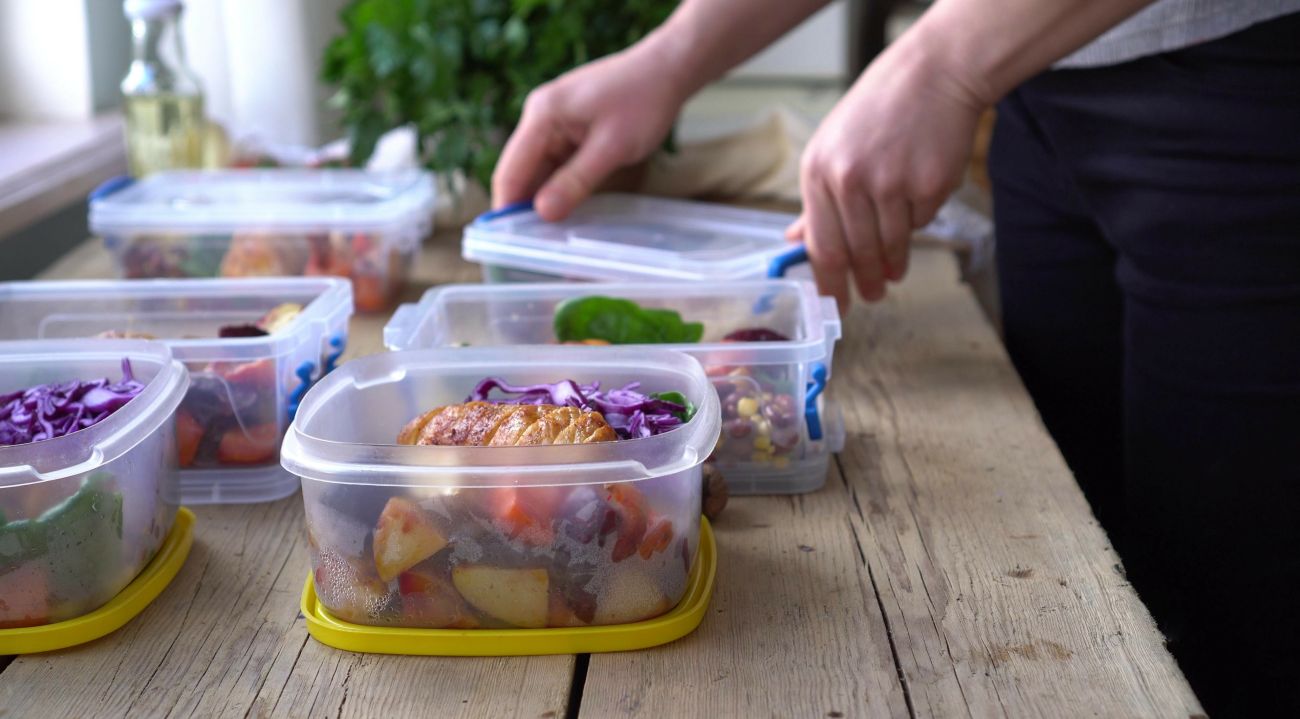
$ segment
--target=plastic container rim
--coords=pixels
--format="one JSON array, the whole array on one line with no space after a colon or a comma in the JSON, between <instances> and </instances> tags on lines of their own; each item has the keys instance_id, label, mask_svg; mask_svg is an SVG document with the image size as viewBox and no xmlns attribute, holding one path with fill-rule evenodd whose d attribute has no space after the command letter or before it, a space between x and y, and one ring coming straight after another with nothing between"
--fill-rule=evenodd
<instances>
[{"instance_id":1,"label":"plastic container rim","mask_svg":"<svg viewBox=\"0 0 1300 719\"><path fill-rule=\"evenodd\" d=\"M660 214L669 213L683 220L749 236L771 235L774 239L770 249L755 250L725 259L680 258L665 252L665 261L658 263L643 257L636 260L620 259L591 252L575 253L567 243L521 236L512 230L522 218L537 218L536 210L530 209L481 219L465 226L462 238L462 255L466 260L533 272L574 276L597 280L667 279L677 281L709 281L752 278L765 275L770 259L790 249L782 232L796 217L784 213L675 199L619 193L602 193L581 205L567 223L601 222L600 212L605 211L614 217L638 210ZM728 223L751 226L727 228ZM617 202L631 207L619 208Z\"/></svg>"},{"instance_id":2,"label":"plastic container rim","mask_svg":"<svg viewBox=\"0 0 1300 719\"><path fill-rule=\"evenodd\" d=\"M717 395L698 361L686 354L660 349L613 349L564 346L539 348L523 360L510 348L458 349L441 348L376 354L354 360L321 380L308 392L286 434L281 450L281 465L304 481L375 486L410 486L466 489L507 486L570 486L649 479L689 470L703 463L713 450L722 429ZM662 374L675 374L689 380L691 386L680 388L697 406L696 416L682 427L654 437L584 445L529 447L454 447L340 442L316 436L303 429L341 393L379 383L401 381L410 368L466 369L483 368L482 374L509 373L508 366L531 370L540 365L555 365L564 376L607 369L639 369ZM666 462L647 464L637 457L665 455L678 445ZM385 366L401 362L405 367L386 371Z\"/></svg>"},{"instance_id":3,"label":"plastic container rim","mask_svg":"<svg viewBox=\"0 0 1300 719\"><path fill-rule=\"evenodd\" d=\"M365 231L383 235L430 223L435 209L436 189L431 173L415 169L384 172L372 172L360 169L228 168L224 169L161 172L133 183L117 191L91 201L89 222L92 233L99 235L129 235L141 232L187 234L251 232L294 232ZM283 182L306 181L324 177L315 184L333 188L347 182L389 182L396 186L394 197L376 203L315 203L304 201L285 203L287 209L267 211L264 204L240 211L240 201L208 204L197 207L160 207L155 204L142 206L126 203L155 187L168 187L197 182L245 181L254 186Z\"/></svg>"},{"instance_id":4,"label":"plastic container rim","mask_svg":"<svg viewBox=\"0 0 1300 719\"><path fill-rule=\"evenodd\" d=\"M347 279L331 277L284 277L225 278L25 281L0 283L0 303L10 294L41 295L50 298L85 299L76 295L99 293L120 297L141 298L188 297L205 298L229 295L232 288L251 295L260 292L315 291L315 295L285 329L262 337L212 338L161 338L157 341L170 347L175 358L184 361L212 360L235 361L279 356L291 352L313 338L299 329L316 325L328 328L354 312L351 283Z\"/></svg>"},{"instance_id":5,"label":"plastic container rim","mask_svg":"<svg viewBox=\"0 0 1300 719\"><path fill-rule=\"evenodd\" d=\"M25 340L0 342L0 357L7 362L25 355L39 355L45 363L55 354L59 363L86 360L111 361L123 358L156 362L159 366L158 373L146 383L144 390L123 407L99 423L64 436L27 444L0 447L0 489L52 481L88 473L123 456L151 437L156 430L173 415L189 387L189 373L164 343L139 340L97 340L92 349L82 340ZM32 458L74 446L74 442L85 446L79 461L48 471L37 470Z\"/></svg>"},{"instance_id":6,"label":"plastic container rim","mask_svg":"<svg viewBox=\"0 0 1300 719\"><path fill-rule=\"evenodd\" d=\"M758 279L726 281L695 286L673 287L673 293L680 295L707 296L736 291L756 290L776 292L791 288L799 298L807 335L804 339L764 342L715 342L659 344L652 346L690 354L708 354L723 364L780 364L815 361L826 358L830 352L829 345L841 337L841 321L833 299L820 297L811 282L793 279ZM383 332L385 347L390 350L416 349L412 344L413 335L439 314L439 309L460 296L488 298L504 294L500 285L452 284L429 288L417 303L402 304L396 311ZM592 295L628 298L639 293L663 292L664 287L654 282L603 282L586 284L529 283L509 285L508 293L518 299L564 299Z\"/></svg>"}]
</instances>

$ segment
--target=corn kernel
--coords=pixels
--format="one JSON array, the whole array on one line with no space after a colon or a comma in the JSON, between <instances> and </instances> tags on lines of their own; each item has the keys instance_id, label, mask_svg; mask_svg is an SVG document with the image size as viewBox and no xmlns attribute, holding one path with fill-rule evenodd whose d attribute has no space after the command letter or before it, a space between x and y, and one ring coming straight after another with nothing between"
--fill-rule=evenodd
<instances>
[{"instance_id":1,"label":"corn kernel","mask_svg":"<svg viewBox=\"0 0 1300 719\"><path fill-rule=\"evenodd\" d=\"M772 444L770 438L764 435L760 435L753 440L753 445L756 450L765 451L770 451L772 448Z\"/></svg>"},{"instance_id":2,"label":"corn kernel","mask_svg":"<svg viewBox=\"0 0 1300 719\"><path fill-rule=\"evenodd\" d=\"M788 467L790 460L788 456L780 455L782 456L777 456L773 459L773 463L776 468L781 469Z\"/></svg>"},{"instance_id":3,"label":"corn kernel","mask_svg":"<svg viewBox=\"0 0 1300 719\"><path fill-rule=\"evenodd\" d=\"M758 403L756 399L750 397L746 397L739 400L737 404L737 411L740 417L751 417L758 413Z\"/></svg>"}]
</instances>

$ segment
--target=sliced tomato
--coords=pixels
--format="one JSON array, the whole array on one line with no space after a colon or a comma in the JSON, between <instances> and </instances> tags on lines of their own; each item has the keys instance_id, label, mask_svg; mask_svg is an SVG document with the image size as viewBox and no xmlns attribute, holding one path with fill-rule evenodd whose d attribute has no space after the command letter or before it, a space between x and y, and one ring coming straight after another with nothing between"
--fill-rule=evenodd
<instances>
[{"instance_id":1,"label":"sliced tomato","mask_svg":"<svg viewBox=\"0 0 1300 719\"><path fill-rule=\"evenodd\" d=\"M0 583L0 629L19 628L41 626L49 623L48 593L45 570L36 564L28 563L20 565L15 569L6 573Z\"/></svg>"},{"instance_id":2,"label":"sliced tomato","mask_svg":"<svg viewBox=\"0 0 1300 719\"><path fill-rule=\"evenodd\" d=\"M502 527L504 533L511 539L520 539L530 545L540 547L550 546L555 541L551 518L555 512L548 493L551 488L533 488L525 489L510 487L480 490L484 495L481 499L484 510L495 523Z\"/></svg>"},{"instance_id":3,"label":"sliced tomato","mask_svg":"<svg viewBox=\"0 0 1300 719\"><path fill-rule=\"evenodd\" d=\"M617 537L610 557L617 563L635 554L646 532L647 524L645 499L641 492L630 484L625 483L606 486L607 500L617 516L616 525Z\"/></svg>"},{"instance_id":4,"label":"sliced tomato","mask_svg":"<svg viewBox=\"0 0 1300 719\"><path fill-rule=\"evenodd\" d=\"M217 454L218 461L224 464L260 464L272 461L276 456L281 439L278 426L274 423L266 423L252 427L246 431L238 427L229 430L221 437Z\"/></svg>"},{"instance_id":5,"label":"sliced tomato","mask_svg":"<svg viewBox=\"0 0 1300 719\"><path fill-rule=\"evenodd\" d=\"M228 362L214 363L213 369L216 374L227 382L248 387L272 389L276 386L276 372L274 359L264 358L253 362L235 363Z\"/></svg>"},{"instance_id":6,"label":"sliced tomato","mask_svg":"<svg viewBox=\"0 0 1300 719\"><path fill-rule=\"evenodd\" d=\"M186 410L178 410L176 417L176 434L179 463L181 467L188 467L192 465L197 455L200 443L204 434L204 428Z\"/></svg>"},{"instance_id":7,"label":"sliced tomato","mask_svg":"<svg viewBox=\"0 0 1300 719\"><path fill-rule=\"evenodd\" d=\"M665 551L673 540L674 530L671 521L666 518L660 518L656 521L650 522L650 527L640 545L638 553L644 559L649 559L653 553Z\"/></svg>"},{"instance_id":8,"label":"sliced tomato","mask_svg":"<svg viewBox=\"0 0 1300 719\"><path fill-rule=\"evenodd\" d=\"M358 311L371 312L384 309L388 303L388 291L383 278L373 274L359 274L352 278L354 297L354 302Z\"/></svg>"}]
</instances>

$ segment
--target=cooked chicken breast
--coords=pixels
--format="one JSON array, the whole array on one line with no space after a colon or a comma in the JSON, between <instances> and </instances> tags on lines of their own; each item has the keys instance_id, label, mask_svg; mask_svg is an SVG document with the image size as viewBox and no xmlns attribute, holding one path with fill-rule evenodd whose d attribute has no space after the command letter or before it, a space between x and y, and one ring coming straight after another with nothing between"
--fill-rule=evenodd
<instances>
[{"instance_id":1,"label":"cooked chicken breast","mask_svg":"<svg viewBox=\"0 0 1300 719\"><path fill-rule=\"evenodd\" d=\"M599 412L582 410L574 407L547 405L509 405L476 401L441 407L416 417L403 428L396 439L399 444L458 446L521 446L575 444L614 441L618 437Z\"/></svg>"}]
</instances>

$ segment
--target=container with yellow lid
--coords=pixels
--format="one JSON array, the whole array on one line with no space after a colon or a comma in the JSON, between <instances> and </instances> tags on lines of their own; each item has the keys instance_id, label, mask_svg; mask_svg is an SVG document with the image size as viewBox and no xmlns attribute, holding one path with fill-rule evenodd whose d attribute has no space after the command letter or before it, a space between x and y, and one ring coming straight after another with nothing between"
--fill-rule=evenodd
<instances>
[{"instance_id":1,"label":"container with yellow lid","mask_svg":"<svg viewBox=\"0 0 1300 719\"><path fill-rule=\"evenodd\" d=\"M703 463L720 434L718 398L698 361L668 350L555 347L407 351L376 355L346 363L307 393L280 453L284 466L302 478L314 580L306 614L323 626L395 629L444 630L488 638L522 630L551 632L631 625L670 615L701 582L692 567L704 567L700 518ZM515 386L546 386L572 379L577 388L601 387L614 390L638 383L636 394L678 393L695 411L670 430L639 438L544 446L405 446L395 440L411 419L439 407L463 402L485 378L497 378ZM606 402L604 413L615 427L621 421ZM631 396L609 392L612 402ZM520 653L501 648L483 653Z\"/></svg>"}]
</instances>

